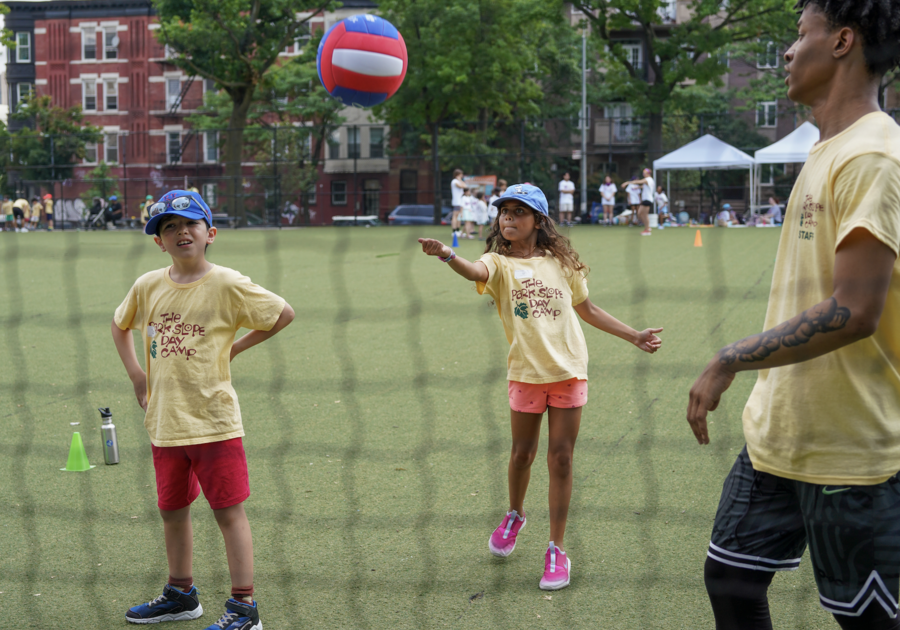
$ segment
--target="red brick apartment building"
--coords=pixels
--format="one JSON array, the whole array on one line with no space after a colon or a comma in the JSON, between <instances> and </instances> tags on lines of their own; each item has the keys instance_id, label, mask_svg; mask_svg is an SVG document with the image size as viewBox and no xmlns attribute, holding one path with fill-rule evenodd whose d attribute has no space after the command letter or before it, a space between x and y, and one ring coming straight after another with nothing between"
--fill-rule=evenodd
<instances>
[{"instance_id":1,"label":"red brick apartment building","mask_svg":"<svg viewBox=\"0 0 900 630\"><path fill-rule=\"evenodd\" d=\"M53 186L55 197L74 201L89 185L81 180L102 160L111 165L129 214L135 215L141 201L149 194L157 197L166 189L194 184L214 208L227 205L218 138L215 133L194 133L184 118L202 104L205 91L215 88L210 82L188 76L169 61L167 52L153 35L159 27L149 0L54 0L5 2L10 11L5 20L18 45L9 51L7 68L8 102L11 112L26 94L50 95L54 105L68 107L80 104L88 121L103 129L104 141L89 147L87 160L76 168L74 180ZM399 201L402 183L406 201L415 201L419 180L431 187L426 167L422 172L393 170L384 148L390 129L369 118L368 111L348 107L342 114L347 121L328 142L315 191L309 197L310 216L314 224L329 224L332 216L358 213L385 215ZM374 10L376 4L368 0L344 0L341 10L310 20L311 29L327 28L336 21L353 14ZM266 207L264 190L253 178L253 164L244 164L244 190L250 207ZM298 53L296 45L283 52L286 57ZM299 200L281 199L281 205L299 204ZM50 187L32 185L33 192Z\"/></svg>"}]
</instances>

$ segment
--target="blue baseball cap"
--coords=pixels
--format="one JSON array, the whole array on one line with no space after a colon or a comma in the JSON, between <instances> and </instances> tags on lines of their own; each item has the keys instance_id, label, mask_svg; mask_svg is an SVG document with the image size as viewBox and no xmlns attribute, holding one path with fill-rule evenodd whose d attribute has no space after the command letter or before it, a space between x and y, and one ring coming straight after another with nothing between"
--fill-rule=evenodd
<instances>
[{"instance_id":1,"label":"blue baseball cap","mask_svg":"<svg viewBox=\"0 0 900 630\"><path fill-rule=\"evenodd\" d=\"M725 210L730 210L732 206L728 203L726 203L722 205L722 209Z\"/></svg>"},{"instance_id":2,"label":"blue baseball cap","mask_svg":"<svg viewBox=\"0 0 900 630\"><path fill-rule=\"evenodd\" d=\"M534 210L548 217L548 202L543 192L537 187L530 184L514 184L507 187L506 191L498 198L493 201L492 205L499 207L504 201L512 199L520 201Z\"/></svg>"},{"instance_id":3,"label":"blue baseball cap","mask_svg":"<svg viewBox=\"0 0 900 630\"><path fill-rule=\"evenodd\" d=\"M110 198L111 201L115 201L117 200L117 196L116 195L112 195Z\"/></svg>"},{"instance_id":4,"label":"blue baseball cap","mask_svg":"<svg viewBox=\"0 0 900 630\"><path fill-rule=\"evenodd\" d=\"M149 209L150 219L145 226L144 231L146 235L156 235L157 227L160 221L167 216L175 215L195 219L202 219L212 228L212 217L210 208L198 193L182 190L173 190L163 195L157 202L151 205Z\"/></svg>"}]
</instances>

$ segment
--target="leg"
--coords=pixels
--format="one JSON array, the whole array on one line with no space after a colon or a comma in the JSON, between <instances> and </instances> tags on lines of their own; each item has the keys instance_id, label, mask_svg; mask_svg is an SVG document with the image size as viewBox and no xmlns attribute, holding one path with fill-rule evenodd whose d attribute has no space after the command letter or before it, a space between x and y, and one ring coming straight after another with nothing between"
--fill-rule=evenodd
<instances>
[{"instance_id":1,"label":"leg","mask_svg":"<svg viewBox=\"0 0 900 630\"><path fill-rule=\"evenodd\" d=\"M704 579L716 621L716 630L772 630L767 597L767 590L774 576L774 572L746 569L731 566L707 557L704 570Z\"/></svg>"},{"instance_id":2,"label":"leg","mask_svg":"<svg viewBox=\"0 0 900 630\"><path fill-rule=\"evenodd\" d=\"M171 511L160 509L160 513L163 521L167 556L170 578L183 579L192 577L192 548L193 544L192 525L189 506L180 509Z\"/></svg>"},{"instance_id":3,"label":"leg","mask_svg":"<svg viewBox=\"0 0 900 630\"><path fill-rule=\"evenodd\" d=\"M639 218L644 229L644 231L650 231L649 222L649 206L644 205L642 204L639 208Z\"/></svg>"},{"instance_id":4,"label":"leg","mask_svg":"<svg viewBox=\"0 0 900 630\"><path fill-rule=\"evenodd\" d=\"M213 510L216 520L223 535L233 590L253 586L253 547L250 526L244 509L243 502L221 509ZM249 603L253 602L252 595L242 598Z\"/></svg>"},{"instance_id":5,"label":"leg","mask_svg":"<svg viewBox=\"0 0 900 630\"><path fill-rule=\"evenodd\" d=\"M570 408L549 407L548 412L549 440L547 459L549 472L549 498L550 538L560 550L564 550L564 537L572 489L572 461L574 448L580 426L582 407Z\"/></svg>"},{"instance_id":6,"label":"leg","mask_svg":"<svg viewBox=\"0 0 900 630\"><path fill-rule=\"evenodd\" d=\"M511 410L512 446L508 469L508 482L510 505L510 511L515 510L520 516L524 514L523 503L530 479L530 469L536 454L540 433L540 426L543 414L533 413L527 413Z\"/></svg>"}]
</instances>

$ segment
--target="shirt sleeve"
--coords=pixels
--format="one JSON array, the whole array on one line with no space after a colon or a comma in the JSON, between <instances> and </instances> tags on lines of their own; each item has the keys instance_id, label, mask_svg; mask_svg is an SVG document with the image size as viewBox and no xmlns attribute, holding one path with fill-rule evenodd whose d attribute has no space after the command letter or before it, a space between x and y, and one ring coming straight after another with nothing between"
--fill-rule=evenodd
<instances>
[{"instance_id":1,"label":"shirt sleeve","mask_svg":"<svg viewBox=\"0 0 900 630\"><path fill-rule=\"evenodd\" d=\"M136 322L140 321L140 317L136 283L130 290L123 301L115 311L114 320L116 326L122 330L136 329Z\"/></svg>"},{"instance_id":2,"label":"shirt sleeve","mask_svg":"<svg viewBox=\"0 0 900 630\"><path fill-rule=\"evenodd\" d=\"M872 153L854 158L841 169L834 183L835 214L837 225L836 249L851 231L857 228L864 228L886 245L896 254L900 253L900 162L888 156Z\"/></svg>"},{"instance_id":3,"label":"shirt sleeve","mask_svg":"<svg viewBox=\"0 0 900 630\"><path fill-rule=\"evenodd\" d=\"M500 271L500 258L499 254L493 253L486 253L479 259L487 268L489 275L487 282L476 282L476 288L480 296L487 293L496 300L499 300L502 278Z\"/></svg>"},{"instance_id":4,"label":"shirt sleeve","mask_svg":"<svg viewBox=\"0 0 900 630\"><path fill-rule=\"evenodd\" d=\"M573 294L572 299L572 307L579 305L587 299L589 294L586 277L582 271L577 271L579 272L570 273L566 278L571 290Z\"/></svg>"},{"instance_id":5,"label":"shirt sleeve","mask_svg":"<svg viewBox=\"0 0 900 630\"><path fill-rule=\"evenodd\" d=\"M249 278L241 275L240 286L240 292L243 298L239 311L236 323L236 328L247 328L253 330L270 331L275 324L284 308L286 302L283 298L251 282Z\"/></svg>"}]
</instances>

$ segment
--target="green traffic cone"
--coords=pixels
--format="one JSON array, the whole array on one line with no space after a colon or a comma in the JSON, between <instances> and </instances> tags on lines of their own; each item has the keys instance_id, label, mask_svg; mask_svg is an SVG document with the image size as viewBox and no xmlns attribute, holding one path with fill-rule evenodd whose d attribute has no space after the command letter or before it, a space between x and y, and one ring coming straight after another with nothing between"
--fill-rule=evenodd
<instances>
[{"instance_id":1,"label":"green traffic cone","mask_svg":"<svg viewBox=\"0 0 900 630\"><path fill-rule=\"evenodd\" d=\"M89 463L81 437L79 432L74 432L67 461L66 467L59 470L64 471L86 471L95 467L89 464Z\"/></svg>"}]
</instances>

